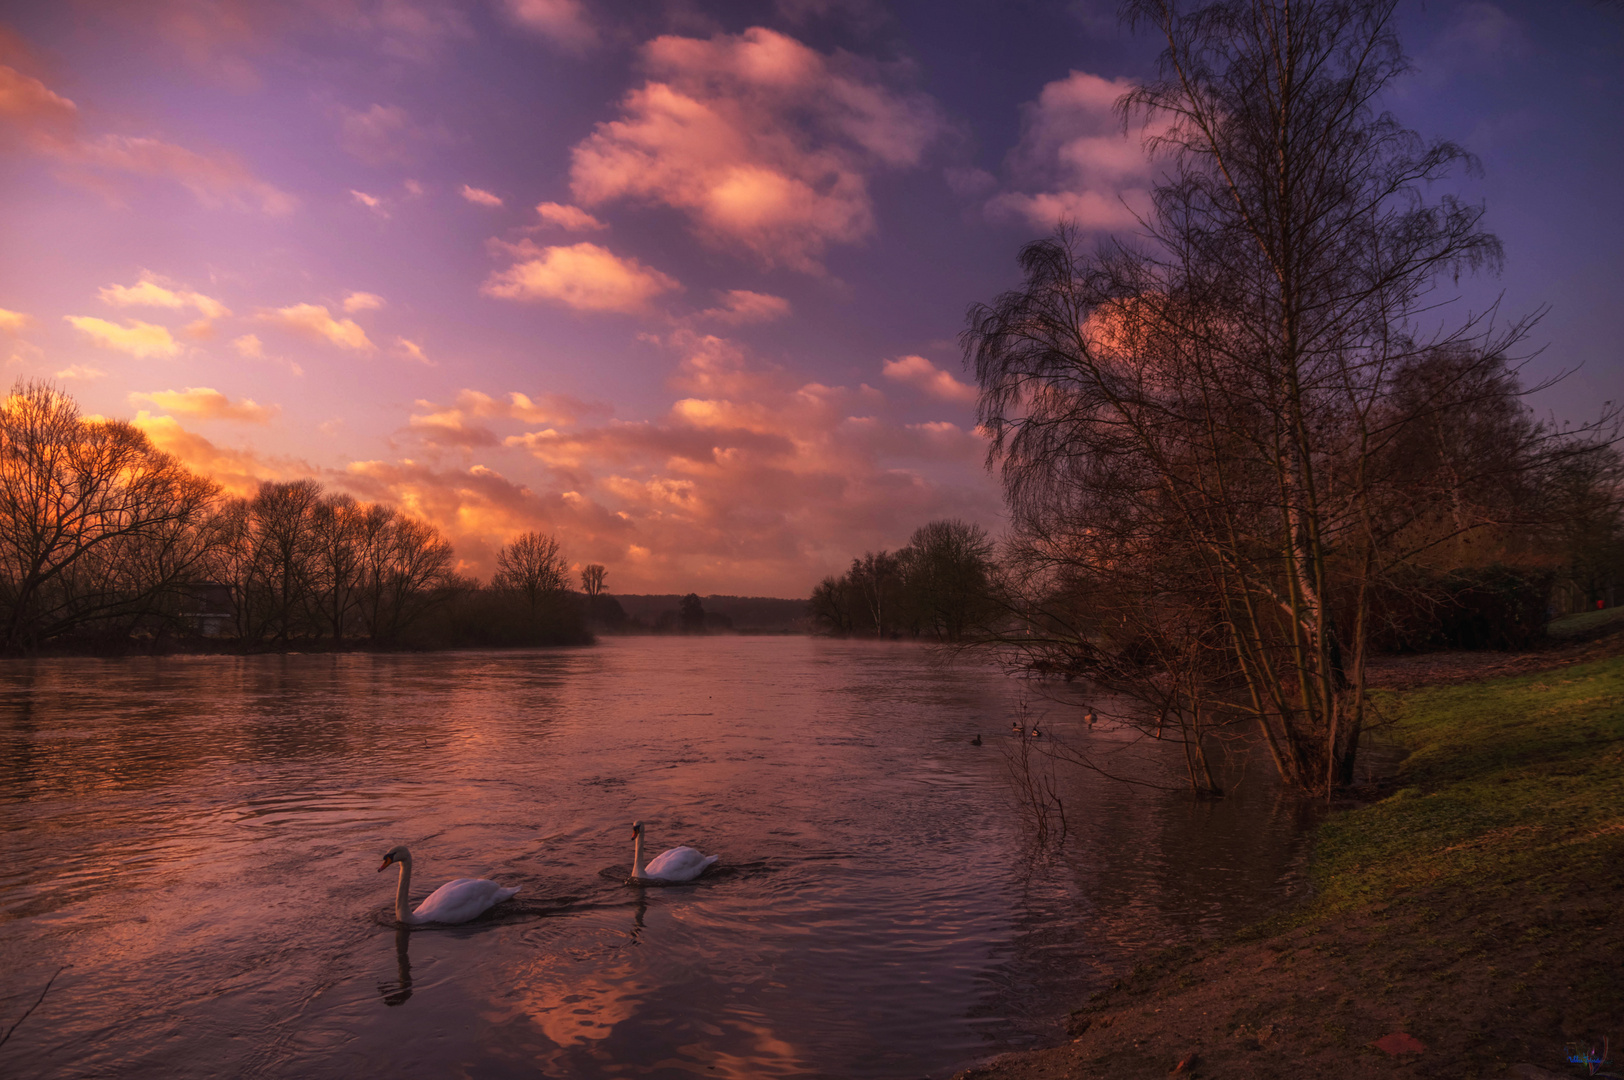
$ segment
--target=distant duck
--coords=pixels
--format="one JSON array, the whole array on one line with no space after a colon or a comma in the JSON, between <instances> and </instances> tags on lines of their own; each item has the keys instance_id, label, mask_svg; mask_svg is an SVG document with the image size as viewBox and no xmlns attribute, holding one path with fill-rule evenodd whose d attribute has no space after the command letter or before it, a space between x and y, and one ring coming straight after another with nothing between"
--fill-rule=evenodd
<instances>
[{"instance_id":1,"label":"distant duck","mask_svg":"<svg viewBox=\"0 0 1624 1080\"><path fill-rule=\"evenodd\" d=\"M1041 738L1041 732L1035 724L1030 733L1031 738Z\"/></svg>"},{"instance_id":2,"label":"distant duck","mask_svg":"<svg viewBox=\"0 0 1624 1080\"><path fill-rule=\"evenodd\" d=\"M472 920L497 904L510 898L519 891L518 887L505 888L488 879L455 879L441 886L432 893L413 911L408 911L412 856L406 846L395 846L385 853L379 873L393 864L400 865L395 904L396 920L402 924L415 925L432 923L457 924Z\"/></svg>"},{"instance_id":3,"label":"distant duck","mask_svg":"<svg viewBox=\"0 0 1624 1080\"><path fill-rule=\"evenodd\" d=\"M982 746L983 742L979 732L970 741L972 746Z\"/></svg>"},{"instance_id":4,"label":"distant duck","mask_svg":"<svg viewBox=\"0 0 1624 1080\"><path fill-rule=\"evenodd\" d=\"M694 848L685 846L669 849L650 860L645 868L642 864L643 823L637 820L633 824L634 848L632 875L633 880L650 880L666 882L683 882L695 879L718 860L719 856L706 856Z\"/></svg>"},{"instance_id":5,"label":"distant duck","mask_svg":"<svg viewBox=\"0 0 1624 1080\"><path fill-rule=\"evenodd\" d=\"M1017 721L1012 721L1011 728L1012 735L1023 736L1025 733L1024 727Z\"/></svg>"}]
</instances>

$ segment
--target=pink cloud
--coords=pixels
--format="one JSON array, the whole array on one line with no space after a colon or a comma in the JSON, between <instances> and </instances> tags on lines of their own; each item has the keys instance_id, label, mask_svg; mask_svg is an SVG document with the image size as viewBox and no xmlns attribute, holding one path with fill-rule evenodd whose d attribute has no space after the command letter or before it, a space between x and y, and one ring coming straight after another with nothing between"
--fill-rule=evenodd
<instances>
[{"instance_id":1,"label":"pink cloud","mask_svg":"<svg viewBox=\"0 0 1624 1080\"><path fill-rule=\"evenodd\" d=\"M444 139L443 132L426 128L415 122L404 108L375 103L364 111L341 105L333 106L332 113L339 122L339 143L344 151L363 163L374 166L414 164L419 158L424 144Z\"/></svg>"},{"instance_id":2,"label":"pink cloud","mask_svg":"<svg viewBox=\"0 0 1624 1080\"><path fill-rule=\"evenodd\" d=\"M520 25L571 51L581 51L597 43L597 33L589 21L584 5L578 0L506 0L506 7L511 18Z\"/></svg>"},{"instance_id":3,"label":"pink cloud","mask_svg":"<svg viewBox=\"0 0 1624 1080\"><path fill-rule=\"evenodd\" d=\"M874 229L867 177L875 169L913 167L945 125L933 101L923 95L890 89L868 68L845 56L827 57L780 33L756 26L739 35L721 35L705 40L665 35L644 46L644 64L653 77L622 100L622 118L602 124L572 151L571 185L575 198L589 206L625 199L670 206L685 212L698 235L712 244L741 250L762 263L816 272L827 244L858 242Z\"/></svg>"},{"instance_id":4,"label":"pink cloud","mask_svg":"<svg viewBox=\"0 0 1624 1080\"><path fill-rule=\"evenodd\" d=\"M698 317L729 325L770 322L790 315L791 304L782 297L745 290L730 290L722 295L722 303L716 307L699 312Z\"/></svg>"},{"instance_id":5,"label":"pink cloud","mask_svg":"<svg viewBox=\"0 0 1624 1080\"><path fill-rule=\"evenodd\" d=\"M1075 70L1067 78L1046 84L1036 102L1025 106L1022 139L1010 156L1009 167L1018 189L994 195L985 206L993 217L1021 217L1035 228L1049 230L1064 218L1086 229L1109 230L1133 225L1136 211L1147 209L1152 163L1143 148L1140 133L1124 132L1114 104L1134 86L1126 79L1111 80Z\"/></svg>"},{"instance_id":6,"label":"pink cloud","mask_svg":"<svg viewBox=\"0 0 1624 1080\"><path fill-rule=\"evenodd\" d=\"M468 202L488 207L497 208L503 205L502 198L488 191L465 184L460 187L460 195Z\"/></svg>"},{"instance_id":7,"label":"pink cloud","mask_svg":"<svg viewBox=\"0 0 1624 1080\"><path fill-rule=\"evenodd\" d=\"M916 355L908 355L897 359L883 361L882 374L888 379L910 385L937 399L965 404L974 404L978 397L978 388L962 382L948 372L938 368L926 358Z\"/></svg>"},{"instance_id":8,"label":"pink cloud","mask_svg":"<svg viewBox=\"0 0 1624 1080\"><path fill-rule=\"evenodd\" d=\"M375 348L362 327L350 319L335 318L324 305L301 303L261 313L259 318L313 340L324 340L343 348L355 351L372 352Z\"/></svg>"},{"instance_id":9,"label":"pink cloud","mask_svg":"<svg viewBox=\"0 0 1624 1080\"><path fill-rule=\"evenodd\" d=\"M578 207L550 202L544 202L535 207L538 215L544 224L555 226L571 232L588 231L601 231L607 228L606 224Z\"/></svg>"},{"instance_id":10,"label":"pink cloud","mask_svg":"<svg viewBox=\"0 0 1624 1080\"><path fill-rule=\"evenodd\" d=\"M203 204L255 207L270 215L287 214L296 207L296 199L258 178L234 155L217 151L204 153L152 138L113 133L90 137L81 132L81 112L74 102L51 91L43 82L10 66L0 64L0 145L10 142L31 153L56 161L68 178L94 182L107 173L151 177L173 181L189 189Z\"/></svg>"},{"instance_id":11,"label":"pink cloud","mask_svg":"<svg viewBox=\"0 0 1624 1080\"><path fill-rule=\"evenodd\" d=\"M509 247L514 253L532 256L490 276L480 290L488 296L518 300L538 300L556 302L579 311L637 313L646 311L653 298L681 287L675 279L632 258L621 258L601 246L585 242L566 247L537 248L527 242Z\"/></svg>"}]
</instances>

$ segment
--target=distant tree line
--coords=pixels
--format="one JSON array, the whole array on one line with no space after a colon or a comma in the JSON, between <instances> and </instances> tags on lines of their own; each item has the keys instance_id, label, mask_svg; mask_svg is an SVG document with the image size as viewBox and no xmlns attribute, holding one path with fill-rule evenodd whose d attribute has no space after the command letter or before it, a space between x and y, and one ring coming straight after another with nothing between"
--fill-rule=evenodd
<instances>
[{"instance_id":1,"label":"distant tree line","mask_svg":"<svg viewBox=\"0 0 1624 1080\"><path fill-rule=\"evenodd\" d=\"M958 642L986 628L1003 613L994 590L994 544L981 527L952 519L933 521L915 530L906 546L894 552L868 552L854 560L845 575L827 577L814 589L811 599L813 619L822 631L837 635L893 637L919 637Z\"/></svg>"},{"instance_id":2,"label":"distant tree line","mask_svg":"<svg viewBox=\"0 0 1624 1080\"><path fill-rule=\"evenodd\" d=\"M419 647L558 643L588 640L583 607L568 589L567 567L553 538L532 532L500 550L490 585L455 575L452 548L434 526L388 507L325 491L315 480L263 484L251 498L232 497L155 448L141 431L122 421L84 418L72 398L44 383L19 383L0 405L0 647L12 652L50 645L113 650L134 640L208 635L242 648L369 645Z\"/></svg>"}]
</instances>

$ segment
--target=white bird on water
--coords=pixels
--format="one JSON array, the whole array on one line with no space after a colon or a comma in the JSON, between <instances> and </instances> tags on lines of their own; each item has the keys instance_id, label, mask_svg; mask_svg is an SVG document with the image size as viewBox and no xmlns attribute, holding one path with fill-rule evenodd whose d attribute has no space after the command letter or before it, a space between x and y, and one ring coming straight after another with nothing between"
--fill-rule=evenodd
<instances>
[{"instance_id":1,"label":"white bird on water","mask_svg":"<svg viewBox=\"0 0 1624 1080\"><path fill-rule=\"evenodd\" d=\"M637 820L633 824L634 849L632 876L634 880L650 880L666 882L683 882L695 879L718 860L718 856L706 856L694 848L685 846L668 849L649 861L646 867L642 866L643 823Z\"/></svg>"},{"instance_id":2,"label":"white bird on water","mask_svg":"<svg viewBox=\"0 0 1624 1080\"><path fill-rule=\"evenodd\" d=\"M394 847L385 853L379 872L396 863L400 866L395 903L396 920L402 923L413 925L433 923L456 924L472 920L495 905L512 897L519 891L518 887L505 888L488 879L455 879L441 886L432 893L413 911L408 910L412 863L411 853L404 845Z\"/></svg>"}]
</instances>

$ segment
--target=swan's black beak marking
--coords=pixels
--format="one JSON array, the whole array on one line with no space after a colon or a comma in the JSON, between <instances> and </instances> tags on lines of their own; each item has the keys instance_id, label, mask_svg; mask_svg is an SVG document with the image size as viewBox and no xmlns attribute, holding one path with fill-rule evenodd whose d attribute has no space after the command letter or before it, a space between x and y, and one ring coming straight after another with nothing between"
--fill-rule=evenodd
<instances>
[{"instance_id":1,"label":"swan's black beak marking","mask_svg":"<svg viewBox=\"0 0 1624 1080\"><path fill-rule=\"evenodd\" d=\"M391 865L393 860L385 856L382 863L378 869L379 873L386 869Z\"/></svg>"}]
</instances>

